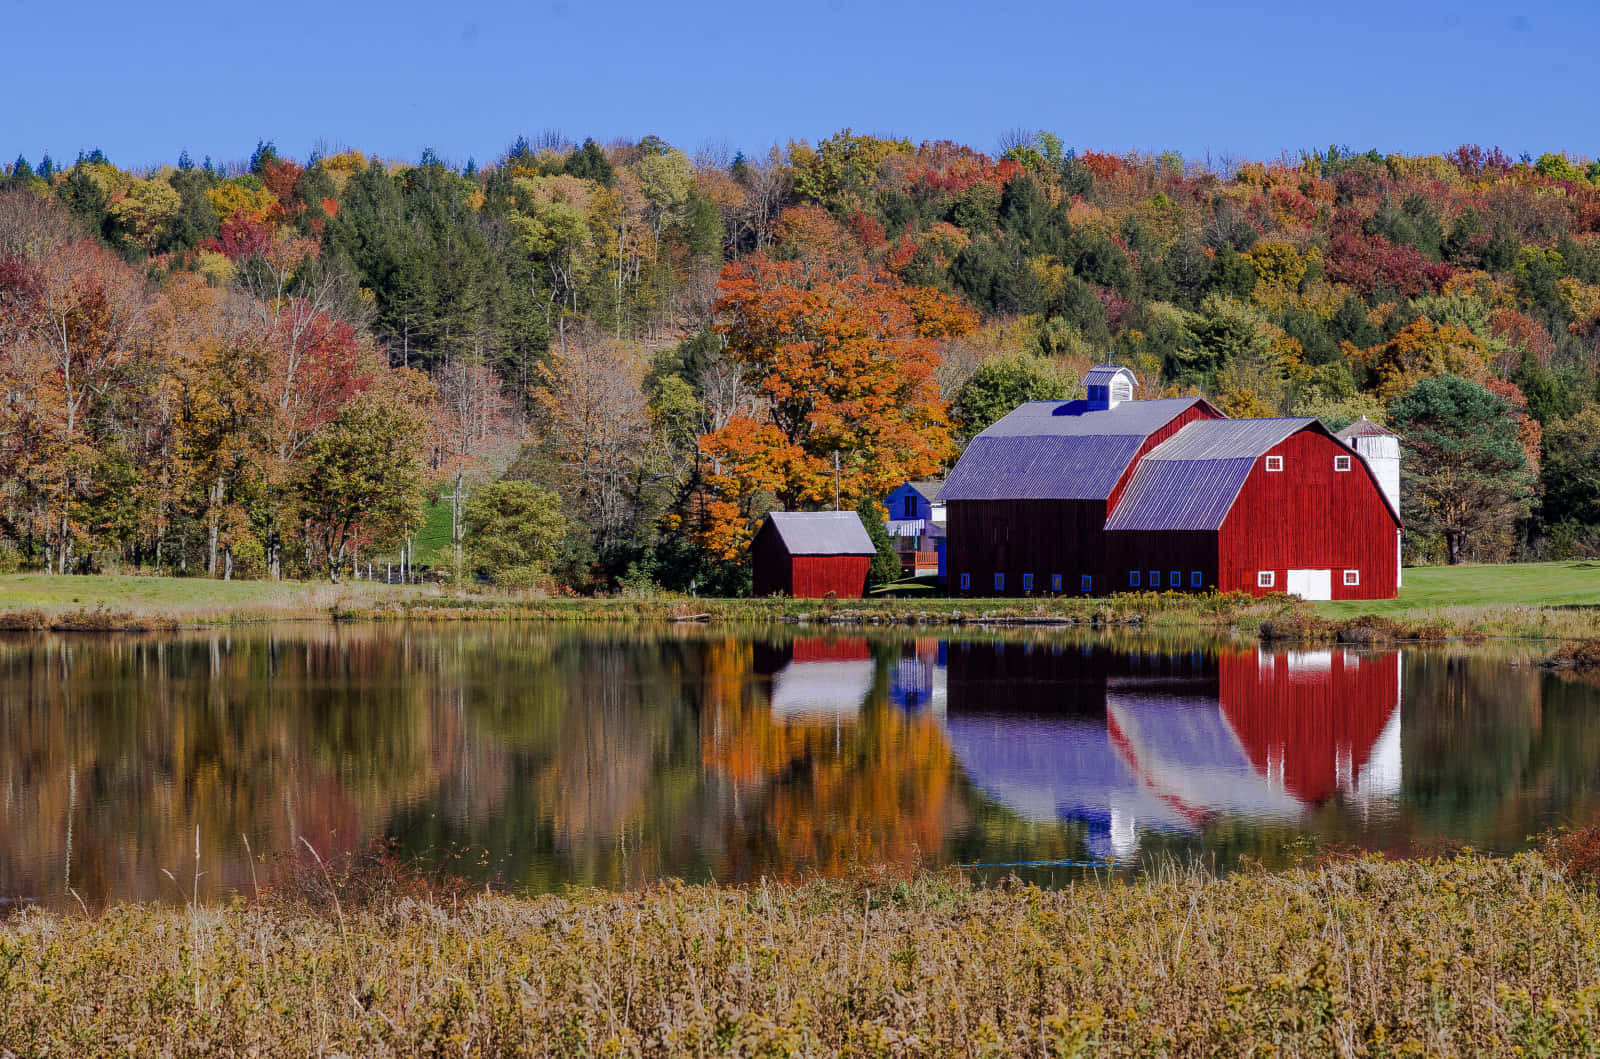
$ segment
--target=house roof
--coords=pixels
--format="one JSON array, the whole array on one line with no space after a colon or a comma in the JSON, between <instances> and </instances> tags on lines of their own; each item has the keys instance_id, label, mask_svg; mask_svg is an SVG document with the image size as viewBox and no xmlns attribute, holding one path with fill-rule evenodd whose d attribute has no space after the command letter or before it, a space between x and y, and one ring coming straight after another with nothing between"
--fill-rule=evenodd
<instances>
[{"instance_id":1,"label":"house roof","mask_svg":"<svg viewBox=\"0 0 1600 1059\"><path fill-rule=\"evenodd\" d=\"M1355 422L1337 432L1336 437L1343 439L1365 436L1399 436L1373 422L1363 415Z\"/></svg>"},{"instance_id":2,"label":"house roof","mask_svg":"<svg viewBox=\"0 0 1600 1059\"><path fill-rule=\"evenodd\" d=\"M767 516L768 522L791 555L874 555L877 550L855 511L825 511L821 512L772 512Z\"/></svg>"},{"instance_id":3,"label":"house roof","mask_svg":"<svg viewBox=\"0 0 1600 1059\"><path fill-rule=\"evenodd\" d=\"M919 494L931 504L935 503L939 492L945 484L942 480L925 480L921 481L907 481L893 491L897 492L903 488L910 488Z\"/></svg>"},{"instance_id":4,"label":"house roof","mask_svg":"<svg viewBox=\"0 0 1600 1059\"><path fill-rule=\"evenodd\" d=\"M1198 397L1123 402L1112 408L1094 407L1084 400L1027 402L978 435L968 446L939 494L939 500L1038 499L1106 499L1146 439L1185 411L1204 402Z\"/></svg>"},{"instance_id":5,"label":"house roof","mask_svg":"<svg viewBox=\"0 0 1600 1059\"><path fill-rule=\"evenodd\" d=\"M1318 419L1306 417L1197 421L1188 424L1142 458L1127 489L1106 523L1107 531L1168 530L1217 530L1226 518L1257 460L1294 433L1310 428L1331 437ZM1399 521L1399 515L1390 507L1391 514Z\"/></svg>"}]
</instances>

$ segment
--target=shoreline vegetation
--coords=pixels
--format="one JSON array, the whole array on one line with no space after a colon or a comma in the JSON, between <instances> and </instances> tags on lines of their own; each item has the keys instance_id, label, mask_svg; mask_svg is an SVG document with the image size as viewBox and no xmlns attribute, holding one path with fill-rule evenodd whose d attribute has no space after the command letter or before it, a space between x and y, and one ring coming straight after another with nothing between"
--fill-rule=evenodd
<instances>
[{"instance_id":1,"label":"shoreline vegetation","mask_svg":"<svg viewBox=\"0 0 1600 1059\"><path fill-rule=\"evenodd\" d=\"M428 886L266 888L222 906L121 905L96 915L24 909L0 921L0 1054L557 1054L914 1055L1591 1053L1600 1043L1600 1009L1594 1004L1600 901L1593 884L1593 833L1548 837L1542 850L1502 858L1464 852L1420 861L1333 857L1290 870L1219 875L1169 862L1128 881L1092 878L1052 891L1010 880L980 888L959 872L899 874L866 868L844 879L699 886L669 880L632 893L585 890L527 898Z\"/></svg>"},{"instance_id":2,"label":"shoreline vegetation","mask_svg":"<svg viewBox=\"0 0 1600 1059\"><path fill-rule=\"evenodd\" d=\"M212 580L169 577L0 575L0 632L155 631L289 621L476 621L648 625L684 623L780 623L819 627L1122 627L1230 635L1280 642L1365 644L1506 638L1578 640L1600 637L1600 563L1570 562L1495 566L1417 568L1406 571L1406 586L1397 600L1308 603L1289 597L1131 593L1102 598L952 599L926 593L855 600L733 599L654 594L605 598L559 597L460 590L438 585L396 586L367 582L341 584Z\"/></svg>"}]
</instances>

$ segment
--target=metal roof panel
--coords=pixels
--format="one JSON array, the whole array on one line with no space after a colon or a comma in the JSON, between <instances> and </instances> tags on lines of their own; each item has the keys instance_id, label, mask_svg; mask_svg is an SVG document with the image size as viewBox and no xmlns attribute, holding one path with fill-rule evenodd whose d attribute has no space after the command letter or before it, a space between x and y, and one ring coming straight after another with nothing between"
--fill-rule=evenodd
<instances>
[{"instance_id":1,"label":"metal roof panel","mask_svg":"<svg viewBox=\"0 0 1600 1059\"><path fill-rule=\"evenodd\" d=\"M769 521L791 555L871 555L876 553L876 548L855 511L825 511L821 512L771 512L768 516Z\"/></svg>"}]
</instances>

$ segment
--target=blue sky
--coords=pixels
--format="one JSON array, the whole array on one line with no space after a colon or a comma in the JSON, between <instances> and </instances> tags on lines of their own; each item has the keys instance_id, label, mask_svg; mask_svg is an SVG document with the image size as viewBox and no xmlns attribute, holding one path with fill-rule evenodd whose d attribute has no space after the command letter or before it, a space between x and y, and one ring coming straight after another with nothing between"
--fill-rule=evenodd
<instances>
[{"instance_id":1,"label":"blue sky","mask_svg":"<svg viewBox=\"0 0 1600 1059\"><path fill-rule=\"evenodd\" d=\"M1262 157L1328 143L1412 152L1438 152L1468 141L1518 152L1556 150L1599 156L1600 2L1459 3L1050 3L1034 0L790 4L709 2L680 4L610 0L444 3L115 4L0 0L7 47L7 88L0 102L0 156L70 161L80 149L99 147L119 165L171 162L182 149L221 161L247 157L260 137L301 158L319 143L414 159L425 146L456 162L497 158L515 136L553 128L575 139L657 135L688 150L717 145L754 152L791 138L821 139L843 127L914 139L949 138L991 151L1004 131L1018 127L1050 129L1071 146Z\"/></svg>"}]
</instances>

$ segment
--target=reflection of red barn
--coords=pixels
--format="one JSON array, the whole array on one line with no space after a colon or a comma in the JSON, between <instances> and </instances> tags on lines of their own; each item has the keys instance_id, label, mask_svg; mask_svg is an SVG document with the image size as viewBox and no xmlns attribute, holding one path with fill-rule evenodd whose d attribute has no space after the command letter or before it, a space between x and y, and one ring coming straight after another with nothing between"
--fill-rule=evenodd
<instances>
[{"instance_id":1,"label":"reflection of red barn","mask_svg":"<svg viewBox=\"0 0 1600 1059\"><path fill-rule=\"evenodd\" d=\"M1256 770L1306 804L1320 805L1338 791L1353 792L1373 761L1375 751L1399 704L1399 653L1361 654L1335 649L1319 651L1222 653L1220 660L1220 707Z\"/></svg>"},{"instance_id":2,"label":"reflection of red barn","mask_svg":"<svg viewBox=\"0 0 1600 1059\"><path fill-rule=\"evenodd\" d=\"M860 598L864 592L866 578L876 549L855 512L829 511L825 512L774 512L768 515L751 544L755 595L760 596L780 594L798 598Z\"/></svg>"},{"instance_id":3,"label":"reflection of red barn","mask_svg":"<svg viewBox=\"0 0 1600 1059\"><path fill-rule=\"evenodd\" d=\"M805 637L795 639L791 646L790 661L800 663L812 662L857 661L870 660L872 656L870 646L865 638L855 637Z\"/></svg>"}]
</instances>

